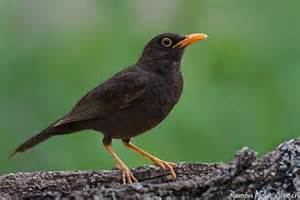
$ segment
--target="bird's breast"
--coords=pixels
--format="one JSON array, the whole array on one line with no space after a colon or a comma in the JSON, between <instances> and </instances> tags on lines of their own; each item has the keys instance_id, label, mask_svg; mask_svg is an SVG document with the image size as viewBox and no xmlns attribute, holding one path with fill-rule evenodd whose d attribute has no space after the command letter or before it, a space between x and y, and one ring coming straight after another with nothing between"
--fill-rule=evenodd
<instances>
[{"instance_id":1,"label":"bird's breast","mask_svg":"<svg viewBox=\"0 0 300 200\"><path fill-rule=\"evenodd\" d=\"M153 103L151 107L154 110L163 118L171 111L174 106L178 101L179 100L182 93L183 85L183 80L182 75L179 71L178 73L174 73L169 76L160 78L155 82L153 87L150 87L150 95L153 99L151 100Z\"/></svg>"}]
</instances>

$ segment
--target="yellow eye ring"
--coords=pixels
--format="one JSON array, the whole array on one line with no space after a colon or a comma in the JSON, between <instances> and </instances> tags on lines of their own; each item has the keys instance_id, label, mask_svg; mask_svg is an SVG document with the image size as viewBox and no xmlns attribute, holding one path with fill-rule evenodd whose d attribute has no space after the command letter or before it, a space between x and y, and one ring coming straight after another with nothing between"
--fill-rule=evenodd
<instances>
[{"instance_id":1,"label":"yellow eye ring","mask_svg":"<svg viewBox=\"0 0 300 200\"><path fill-rule=\"evenodd\" d=\"M170 39L166 37L162 39L161 44L165 47L169 47L173 44L172 43L171 39Z\"/></svg>"}]
</instances>

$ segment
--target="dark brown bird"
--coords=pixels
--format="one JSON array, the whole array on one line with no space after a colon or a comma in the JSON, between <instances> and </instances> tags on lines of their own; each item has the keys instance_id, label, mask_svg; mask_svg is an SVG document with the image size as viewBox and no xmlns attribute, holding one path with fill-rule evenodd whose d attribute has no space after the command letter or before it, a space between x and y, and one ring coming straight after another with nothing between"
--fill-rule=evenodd
<instances>
[{"instance_id":1,"label":"dark brown bird","mask_svg":"<svg viewBox=\"0 0 300 200\"><path fill-rule=\"evenodd\" d=\"M156 126L167 116L179 99L181 95L183 87L183 80L180 66L185 47L196 42L207 38L206 34L198 34L182 35L170 33L164 33L153 38L146 46L141 56L135 65L131 66L116 74L89 92L76 103L72 110L63 117L53 123L47 128L23 143L10 155L12 156L19 152L23 152L53 136L61 135L89 129L101 132L104 136L103 141L103 145L116 161L116 165L122 172L122 177L123 183L138 182L127 166L117 155L111 147L111 143L112 139L121 139L126 147L133 150L164 169L170 170L172 177L177 178L173 168L177 165L173 163L164 161L150 154L130 143L130 139Z\"/></svg>"}]
</instances>

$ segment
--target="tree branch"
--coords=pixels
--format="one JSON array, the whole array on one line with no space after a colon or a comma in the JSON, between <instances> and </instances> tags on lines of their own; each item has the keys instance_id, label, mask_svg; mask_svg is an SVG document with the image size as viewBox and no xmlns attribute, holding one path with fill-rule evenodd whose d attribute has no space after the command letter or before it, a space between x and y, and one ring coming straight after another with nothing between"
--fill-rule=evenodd
<instances>
[{"instance_id":1,"label":"tree branch","mask_svg":"<svg viewBox=\"0 0 300 200\"><path fill-rule=\"evenodd\" d=\"M300 139L296 139L281 144L276 150L258 159L254 151L245 147L237 153L232 161L227 164L187 163L178 163L176 170L178 178L174 182L168 172L154 166L145 166L134 169L133 174L141 182L129 185L122 185L120 172L116 170L108 171L74 171L19 173L0 176L0 199L61 199L65 198L80 199L114 198L133 199L151 198L160 197L183 198L220 199L253 199L265 195L290 195L290 197L300 197Z\"/></svg>"}]
</instances>

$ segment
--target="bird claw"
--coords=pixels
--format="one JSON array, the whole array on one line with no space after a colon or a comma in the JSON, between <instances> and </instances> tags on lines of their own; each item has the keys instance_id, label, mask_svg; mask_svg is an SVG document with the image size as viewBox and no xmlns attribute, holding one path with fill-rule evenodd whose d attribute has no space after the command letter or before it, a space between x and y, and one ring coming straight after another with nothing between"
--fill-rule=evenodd
<instances>
[{"instance_id":1,"label":"bird claw","mask_svg":"<svg viewBox=\"0 0 300 200\"><path fill-rule=\"evenodd\" d=\"M122 175L122 180L123 184L131 184L139 181L134 177L134 176L130 170L127 166L122 166L118 164L115 166L121 171Z\"/></svg>"},{"instance_id":2,"label":"bird claw","mask_svg":"<svg viewBox=\"0 0 300 200\"><path fill-rule=\"evenodd\" d=\"M157 158L158 159L154 159L153 162L156 166L157 165L165 170L168 169L170 171L171 175L174 178L172 179L176 179L176 174L174 170L174 169L176 166L176 164L171 162L164 161Z\"/></svg>"}]
</instances>

